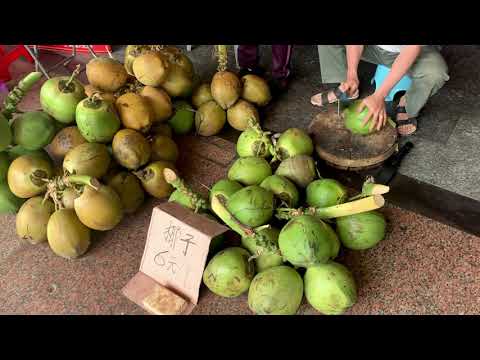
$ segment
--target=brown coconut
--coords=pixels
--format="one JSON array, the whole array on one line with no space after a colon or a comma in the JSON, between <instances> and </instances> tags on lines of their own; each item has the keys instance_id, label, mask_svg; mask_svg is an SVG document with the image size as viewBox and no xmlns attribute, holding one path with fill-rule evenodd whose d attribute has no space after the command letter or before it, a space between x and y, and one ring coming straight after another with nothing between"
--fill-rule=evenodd
<instances>
[{"instance_id":1,"label":"brown coconut","mask_svg":"<svg viewBox=\"0 0 480 360\"><path fill-rule=\"evenodd\" d=\"M165 80L161 85L164 90L172 97L187 97L191 95L193 90L193 80L191 76L187 74L185 70L176 64L170 64L169 72Z\"/></svg>"},{"instance_id":2,"label":"brown coconut","mask_svg":"<svg viewBox=\"0 0 480 360\"><path fill-rule=\"evenodd\" d=\"M120 118L124 127L140 131L144 133L148 132L153 124L154 116L153 110L147 98L135 93L129 92L119 97L116 101L116 107Z\"/></svg>"},{"instance_id":3,"label":"brown coconut","mask_svg":"<svg viewBox=\"0 0 480 360\"><path fill-rule=\"evenodd\" d=\"M195 115L195 124L197 133L202 136L212 136L218 134L223 128L226 122L226 112L220 106L216 101L210 101L203 104L197 111Z\"/></svg>"},{"instance_id":4,"label":"brown coconut","mask_svg":"<svg viewBox=\"0 0 480 360\"><path fill-rule=\"evenodd\" d=\"M192 104L197 110L200 106L209 101L214 100L211 93L211 84L209 83L204 83L200 85L194 90L194 91L192 95Z\"/></svg>"},{"instance_id":5,"label":"brown coconut","mask_svg":"<svg viewBox=\"0 0 480 360\"><path fill-rule=\"evenodd\" d=\"M166 80L169 70L169 64L167 60L163 54L159 52L153 51L146 51L134 59L132 67L133 72L138 81L145 85L153 86L155 87L159 86Z\"/></svg>"},{"instance_id":6,"label":"brown coconut","mask_svg":"<svg viewBox=\"0 0 480 360\"><path fill-rule=\"evenodd\" d=\"M227 120L230 125L235 129L239 131L244 131L248 128L249 124L249 119L257 123L260 121L258 112L254 105L245 100L240 99L237 103L227 110Z\"/></svg>"},{"instance_id":7,"label":"brown coconut","mask_svg":"<svg viewBox=\"0 0 480 360\"><path fill-rule=\"evenodd\" d=\"M240 81L238 77L234 73L227 71L220 71L215 74L212 80L211 85L211 92L212 96L217 103L225 110L229 108L235 104L239 98L241 94L242 90L242 86Z\"/></svg>"},{"instance_id":8,"label":"brown coconut","mask_svg":"<svg viewBox=\"0 0 480 360\"><path fill-rule=\"evenodd\" d=\"M258 106L266 106L271 100L272 96L268 85L266 81L262 78L253 74L249 74L242 77L243 88L242 93L242 98Z\"/></svg>"},{"instance_id":9,"label":"brown coconut","mask_svg":"<svg viewBox=\"0 0 480 360\"><path fill-rule=\"evenodd\" d=\"M86 66L86 74L89 82L93 87L105 92L113 93L126 84L129 75L128 74L122 63L109 57L96 57L89 61Z\"/></svg>"}]
</instances>

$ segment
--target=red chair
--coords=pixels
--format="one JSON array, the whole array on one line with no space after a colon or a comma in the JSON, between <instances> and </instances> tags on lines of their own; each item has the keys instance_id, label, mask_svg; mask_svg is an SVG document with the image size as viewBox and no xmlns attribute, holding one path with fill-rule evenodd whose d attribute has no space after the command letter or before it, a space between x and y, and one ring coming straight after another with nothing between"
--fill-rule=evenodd
<instances>
[{"instance_id":1,"label":"red chair","mask_svg":"<svg viewBox=\"0 0 480 360\"><path fill-rule=\"evenodd\" d=\"M11 63L15 62L19 57L24 57L28 62L33 63L36 61L33 58L28 52L23 45L17 45L14 49L7 53L6 52L4 46L0 45L0 82L7 82L11 80L11 75L9 71L9 67Z\"/></svg>"}]
</instances>

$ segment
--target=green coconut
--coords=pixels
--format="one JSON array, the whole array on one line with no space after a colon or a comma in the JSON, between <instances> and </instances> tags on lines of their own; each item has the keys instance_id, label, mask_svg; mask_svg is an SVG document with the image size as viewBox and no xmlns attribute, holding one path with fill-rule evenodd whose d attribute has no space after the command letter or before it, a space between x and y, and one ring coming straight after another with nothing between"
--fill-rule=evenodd
<instances>
[{"instance_id":1,"label":"green coconut","mask_svg":"<svg viewBox=\"0 0 480 360\"><path fill-rule=\"evenodd\" d=\"M16 219L16 232L18 236L32 244L36 244L47 241L47 227L50 216L55 212L55 206L53 202L49 200L44 200L42 196L37 196L26 201L19 210Z\"/></svg>"},{"instance_id":2,"label":"green coconut","mask_svg":"<svg viewBox=\"0 0 480 360\"><path fill-rule=\"evenodd\" d=\"M135 213L145 201L145 193L142 186L140 181L137 177L130 173L124 171L117 174L110 179L106 184L113 189L119 196L125 213L130 214Z\"/></svg>"},{"instance_id":3,"label":"green coconut","mask_svg":"<svg viewBox=\"0 0 480 360\"><path fill-rule=\"evenodd\" d=\"M226 113L219 104L215 101L210 101L201 105L197 111L195 115L195 125L197 133L202 136L212 136L216 135L221 132L225 125L226 121Z\"/></svg>"},{"instance_id":4,"label":"green coconut","mask_svg":"<svg viewBox=\"0 0 480 360\"><path fill-rule=\"evenodd\" d=\"M40 102L42 109L60 123L65 124L69 124L75 122L75 115L77 104L86 97L84 85L77 80L72 78L75 74L75 71L71 78L68 76L56 77L49 79L43 84L40 90Z\"/></svg>"},{"instance_id":5,"label":"green coconut","mask_svg":"<svg viewBox=\"0 0 480 360\"><path fill-rule=\"evenodd\" d=\"M276 175L272 175L261 181L263 182L259 185L263 188L270 191L282 202L284 202L287 207L292 208L296 208L299 203L299 193L294 183L282 176Z\"/></svg>"},{"instance_id":6,"label":"green coconut","mask_svg":"<svg viewBox=\"0 0 480 360\"><path fill-rule=\"evenodd\" d=\"M83 137L89 142L96 143L110 143L118 130L119 130L121 123L113 104L103 100L94 94L93 96L81 101L77 106L76 113L76 121L78 129Z\"/></svg>"},{"instance_id":7,"label":"green coconut","mask_svg":"<svg viewBox=\"0 0 480 360\"><path fill-rule=\"evenodd\" d=\"M362 102L361 100L357 100L344 110L342 114L344 118L345 127L349 130L354 134L359 135L369 135L376 132L376 128L370 129L372 123L371 118L368 123L362 126L362 124L369 111L370 110L366 107L360 112L358 111L360 106Z\"/></svg>"},{"instance_id":8,"label":"green coconut","mask_svg":"<svg viewBox=\"0 0 480 360\"><path fill-rule=\"evenodd\" d=\"M10 189L7 182L0 182L0 214L13 214L17 212L25 201L25 199L15 196Z\"/></svg>"},{"instance_id":9,"label":"green coconut","mask_svg":"<svg viewBox=\"0 0 480 360\"><path fill-rule=\"evenodd\" d=\"M280 250L285 260L289 262L294 266L307 268L314 265L324 263L336 255L335 252L337 245L333 237L332 230L327 224L311 215L302 215L291 220L284 226L279 235L279 244Z\"/></svg>"},{"instance_id":10,"label":"green coconut","mask_svg":"<svg viewBox=\"0 0 480 360\"><path fill-rule=\"evenodd\" d=\"M91 235L90 229L81 223L73 209L61 209L52 214L49 220L47 228L47 236L49 245L52 251L57 255L67 259L72 259L77 258L85 253L88 249L90 245Z\"/></svg>"},{"instance_id":11,"label":"green coconut","mask_svg":"<svg viewBox=\"0 0 480 360\"><path fill-rule=\"evenodd\" d=\"M240 158L235 161L230 168L228 172L228 178L231 180L237 181L245 185L258 185L264 180L268 177L272 175L272 170L268 162L264 158L256 157L246 157L244 158Z\"/></svg>"},{"instance_id":12,"label":"green coconut","mask_svg":"<svg viewBox=\"0 0 480 360\"><path fill-rule=\"evenodd\" d=\"M262 315L295 315L300 307L303 297L304 286L301 276L293 268L286 266L277 266L268 269L256 275L251 284L248 295L248 303L249 307L255 314Z\"/></svg>"},{"instance_id":13,"label":"green coconut","mask_svg":"<svg viewBox=\"0 0 480 360\"><path fill-rule=\"evenodd\" d=\"M203 282L213 293L219 296L230 298L240 296L248 290L255 273L253 262L248 262L250 255L247 250L237 247L232 247L221 251L212 258L205 269L203 276Z\"/></svg>"},{"instance_id":14,"label":"green coconut","mask_svg":"<svg viewBox=\"0 0 480 360\"><path fill-rule=\"evenodd\" d=\"M3 151L8 148L8 147L12 142L13 137L9 123L2 113L0 113L0 151Z\"/></svg>"},{"instance_id":15,"label":"green coconut","mask_svg":"<svg viewBox=\"0 0 480 360\"><path fill-rule=\"evenodd\" d=\"M223 195L227 200L235 193L243 188L243 187L239 182L226 179L222 179L217 182L213 186L210 191L210 203L214 196L215 196L219 194Z\"/></svg>"},{"instance_id":16,"label":"green coconut","mask_svg":"<svg viewBox=\"0 0 480 360\"><path fill-rule=\"evenodd\" d=\"M273 193L260 187L255 185L246 187L234 193L229 199L227 204L227 208L233 215L237 219L244 224L251 227L258 227L267 224L270 220L272 218L275 205Z\"/></svg>"},{"instance_id":17,"label":"green coconut","mask_svg":"<svg viewBox=\"0 0 480 360\"><path fill-rule=\"evenodd\" d=\"M272 99L271 93L268 85L266 81L262 78L253 74L249 74L242 77L243 88L242 91L242 98L252 103L262 107L267 105Z\"/></svg>"},{"instance_id":18,"label":"green coconut","mask_svg":"<svg viewBox=\"0 0 480 360\"><path fill-rule=\"evenodd\" d=\"M9 168L11 161L7 153L5 152L1 152L0 155L0 183L5 182L7 179L8 168Z\"/></svg>"},{"instance_id":19,"label":"green coconut","mask_svg":"<svg viewBox=\"0 0 480 360\"><path fill-rule=\"evenodd\" d=\"M281 134L275 146L275 148L278 158L282 161L291 157L298 155L306 155L310 156L313 154L314 148L312 139L310 137L304 130L296 128L290 128Z\"/></svg>"},{"instance_id":20,"label":"green coconut","mask_svg":"<svg viewBox=\"0 0 480 360\"><path fill-rule=\"evenodd\" d=\"M330 262L313 266L308 268L304 276L305 294L306 298L310 305L323 314L328 315L338 315L342 314L355 304L357 300L357 290L355 280L350 271L344 265L331 261Z\"/></svg>"},{"instance_id":21,"label":"green coconut","mask_svg":"<svg viewBox=\"0 0 480 360\"><path fill-rule=\"evenodd\" d=\"M214 100L211 93L211 87L210 83L204 83L200 85L194 90L194 91L192 95L192 104L197 110L200 106L209 101Z\"/></svg>"},{"instance_id":22,"label":"green coconut","mask_svg":"<svg viewBox=\"0 0 480 360\"><path fill-rule=\"evenodd\" d=\"M315 162L311 156L305 155L296 155L298 156L291 157L281 162L275 173L277 175L283 176L292 181L298 186L302 188L306 188L317 176Z\"/></svg>"},{"instance_id":23,"label":"green coconut","mask_svg":"<svg viewBox=\"0 0 480 360\"><path fill-rule=\"evenodd\" d=\"M363 213L342 217L336 219L337 227L337 232L343 245L347 248L353 250L366 250L374 247L385 238L386 230L386 222L383 214L377 211L370 211Z\"/></svg>"},{"instance_id":24,"label":"green coconut","mask_svg":"<svg viewBox=\"0 0 480 360\"><path fill-rule=\"evenodd\" d=\"M31 150L37 150L43 148L51 142L56 133L55 120L46 113L39 111L32 112L27 112L21 115L14 120L12 128L13 132L13 139L14 143L20 145L26 149Z\"/></svg>"},{"instance_id":25,"label":"green coconut","mask_svg":"<svg viewBox=\"0 0 480 360\"><path fill-rule=\"evenodd\" d=\"M111 158L107 146L103 144L93 143L84 143L70 150L66 155L63 162L63 168L71 174L93 176L91 177L100 178L108 172L111 162Z\"/></svg>"},{"instance_id":26,"label":"green coconut","mask_svg":"<svg viewBox=\"0 0 480 360\"><path fill-rule=\"evenodd\" d=\"M272 267L278 266L283 264L283 260L282 255L278 252L273 252L265 247L257 244L254 238L250 237L242 237L241 243L255 258L256 271L259 273L268 269ZM278 237L280 232L278 229L271 227L259 230L258 234L263 237L264 241L271 243L273 246L278 247Z\"/></svg>"},{"instance_id":27,"label":"green coconut","mask_svg":"<svg viewBox=\"0 0 480 360\"><path fill-rule=\"evenodd\" d=\"M327 207L338 205L344 203L348 198L348 194L347 190L341 183L336 180L332 179L320 179L312 182L307 186L306 193L306 201L309 206L322 208Z\"/></svg>"},{"instance_id":28,"label":"green coconut","mask_svg":"<svg viewBox=\"0 0 480 360\"><path fill-rule=\"evenodd\" d=\"M260 128L250 127L243 131L240 135L237 141L236 148L237 154L241 157L247 157L254 156L258 157L267 158L271 156L271 150L273 146L270 138L267 133L263 132Z\"/></svg>"},{"instance_id":29,"label":"green coconut","mask_svg":"<svg viewBox=\"0 0 480 360\"><path fill-rule=\"evenodd\" d=\"M259 114L256 108L252 104L245 100L240 99L231 107L227 111L227 120L231 127L239 131L245 131L249 126L251 121L258 123L260 122Z\"/></svg>"},{"instance_id":30,"label":"green coconut","mask_svg":"<svg viewBox=\"0 0 480 360\"><path fill-rule=\"evenodd\" d=\"M235 104L240 97L242 90L242 85L237 75L231 72L227 71L218 71L213 77L211 83L211 92L212 96L215 101L221 108L225 110L229 108Z\"/></svg>"},{"instance_id":31,"label":"green coconut","mask_svg":"<svg viewBox=\"0 0 480 360\"><path fill-rule=\"evenodd\" d=\"M174 114L168 121L168 123L172 129L175 134L180 135L184 135L188 133L193 129L195 121L195 111L186 101L180 100L173 102Z\"/></svg>"},{"instance_id":32,"label":"green coconut","mask_svg":"<svg viewBox=\"0 0 480 360\"><path fill-rule=\"evenodd\" d=\"M50 179L53 175L53 167L50 161L48 161L42 158L29 155L23 155L14 160L11 164L8 170L7 178L10 189L14 195L20 198L30 198L42 194L46 189L46 180Z\"/></svg>"}]
</instances>

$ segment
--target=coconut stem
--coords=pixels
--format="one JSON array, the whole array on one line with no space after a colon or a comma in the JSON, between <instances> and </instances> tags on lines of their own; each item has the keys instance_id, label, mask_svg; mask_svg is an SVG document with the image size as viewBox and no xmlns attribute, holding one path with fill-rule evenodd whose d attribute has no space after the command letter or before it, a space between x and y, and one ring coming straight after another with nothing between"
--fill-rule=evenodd
<instances>
[{"instance_id":1,"label":"coconut stem","mask_svg":"<svg viewBox=\"0 0 480 360\"><path fill-rule=\"evenodd\" d=\"M65 85L65 88L68 88L75 77L79 75L80 71L80 64L77 64L76 68L75 69L72 73L69 79Z\"/></svg>"},{"instance_id":2,"label":"coconut stem","mask_svg":"<svg viewBox=\"0 0 480 360\"><path fill-rule=\"evenodd\" d=\"M352 215L366 212L378 209L384 206L385 201L382 195L375 195L358 200L352 201L342 204L324 208L317 208L313 207L296 209L282 208L278 208L276 212L276 217L282 220L289 220L295 217L306 215L310 215L324 219L330 219Z\"/></svg>"},{"instance_id":3,"label":"coconut stem","mask_svg":"<svg viewBox=\"0 0 480 360\"><path fill-rule=\"evenodd\" d=\"M356 200L375 195L383 195L388 193L390 189L388 186L379 184L375 184L372 179L367 179L367 181L363 184L362 188L362 192L359 194L350 198L349 201L351 201Z\"/></svg>"},{"instance_id":4,"label":"coconut stem","mask_svg":"<svg viewBox=\"0 0 480 360\"><path fill-rule=\"evenodd\" d=\"M226 71L228 67L228 54L227 45L215 45L217 60L218 58L218 66L217 70L220 72Z\"/></svg>"},{"instance_id":5,"label":"coconut stem","mask_svg":"<svg viewBox=\"0 0 480 360\"><path fill-rule=\"evenodd\" d=\"M32 72L22 79L9 93L4 101L4 108L1 113L8 119L6 120L11 120L14 113L18 112L17 106L23 98L27 92L32 88L34 84L38 82L42 76L42 72Z\"/></svg>"},{"instance_id":6,"label":"coconut stem","mask_svg":"<svg viewBox=\"0 0 480 360\"><path fill-rule=\"evenodd\" d=\"M194 192L191 188L186 185L185 181L176 174L174 170L167 168L163 170L165 180L176 189L180 191L183 195L187 196L195 207L195 214L200 210L209 210L209 206L207 201L200 195Z\"/></svg>"},{"instance_id":7,"label":"coconut stem","mask_svg":"<svg viewBox=\"0 0 480 360\"><path fill-rule=\"evenodd\" d=\"M67 184L79 184L92 187L95 190L99 190L100 185L101 186L100 182L96 179L90 176L84 175L68 175L63 179L66 185Z\"/></svg>"}]
</instances>

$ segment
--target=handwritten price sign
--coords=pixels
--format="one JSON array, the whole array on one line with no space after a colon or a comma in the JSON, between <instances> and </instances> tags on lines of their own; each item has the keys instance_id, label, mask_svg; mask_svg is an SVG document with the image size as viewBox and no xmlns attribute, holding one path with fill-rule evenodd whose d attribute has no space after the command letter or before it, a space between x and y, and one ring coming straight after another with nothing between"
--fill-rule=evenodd
<instances>
[{"instance_id":1,"label":"handwritten price sign","mask_svg":"<svg viewBox=\"0 0 480 360\"><path fill-rule=\"evenodd\" d=\"M198 228L190 225L183 217L175 216L156 207L153 212L143 259L139 270L149 276L160 284L173 290L195 304L198 300L199 290L208 253L211 239L211 235L203 232ZM199 217L201 216L188 212L190 217Z\"/></svg>"}]
</instances>

